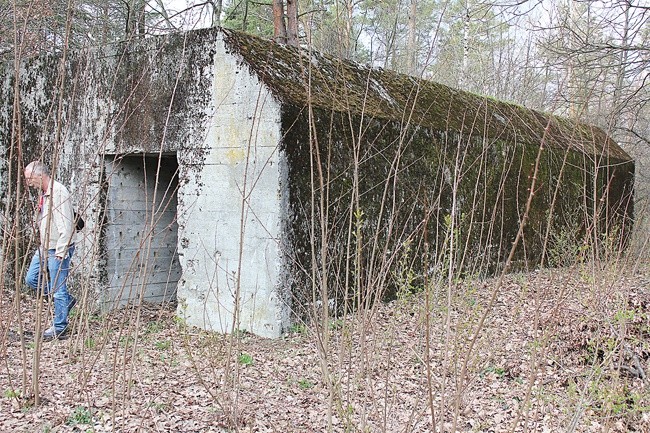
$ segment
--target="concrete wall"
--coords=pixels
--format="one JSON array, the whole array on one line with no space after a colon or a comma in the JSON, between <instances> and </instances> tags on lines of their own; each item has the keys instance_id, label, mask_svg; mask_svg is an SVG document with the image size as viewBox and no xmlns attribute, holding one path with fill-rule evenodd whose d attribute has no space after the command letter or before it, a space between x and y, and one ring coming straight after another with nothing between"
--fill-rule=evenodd
<instances>
[{"instance_id":1,"label":"concrete wall","mask_svg":"<svg viewBox=\"0 0 650 433\"><path fill-rule=\"evenodd\" d=\"M283 174L283 156L277 151L280 140L280 107L258 80L218 43L216 47L211 104L208 109L211 114L205 141L211 152L206 154L198 195L186 194L197 186L190 183L181 187L179 194L179 253L184 275L178 287L179 313L189 323L203 328L226 332L236 329L244 329L263 336L276 337L288 326L289 310L281 285L281 221L287 209L281 201L280 184Z\"/></svg>"},{"instance_id":2,"label":"concrete wall","mask_svg":"<svg viewBox=\"0 0 650 433\"><path fill-rule=\"evenodd\" d=\"M13 173L32 158L55 162L56 177L71 187L76 204L87 223L75 259L79 271L75 277L77 294L84 289L103 306L115 306L130 302L169 300L177 290L178 312L189 324L226 333L236 328L275 338L288 324L287 295L281 295L281 218L286 209L281 203L280 188L284 162L276 147L280 139L279 106L239 60L226 51L219 30L213 29L141 40L134 44L103 47L90 52L70 53L62 70L59 57L51 56L29 60L19 72L24 161L9 158L13 93L15 75L11 67L4 67L0 90L0 161ZM138 175L137 158L161 153L178 160L177 197L154 230L157 236L150 237L151 177ZM6 185L1 183L4 213L19 212L5 195ZM57 87L57 73L61 70L65 73L64 88ZM167 188L171 178L159 178L159 188ZM59 95L63 102L61 112L57 112Z\"/></svg>"}]
</instances>

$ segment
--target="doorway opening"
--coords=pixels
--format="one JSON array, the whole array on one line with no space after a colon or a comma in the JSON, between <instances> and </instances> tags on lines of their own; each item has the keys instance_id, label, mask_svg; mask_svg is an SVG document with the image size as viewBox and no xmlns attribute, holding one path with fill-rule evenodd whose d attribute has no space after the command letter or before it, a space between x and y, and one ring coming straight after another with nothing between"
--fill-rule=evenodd
<instances>
[{"instance_id":1,"label":"doorway opening","mask_svg":"<svg viewBox=\"0 0 650 433\"><path fill-rule=\"evenodd\" d=\"M178 165L176 154L151 154L141 153L137 154L107 156L105 160L106 178L106 222L104 229L108 290L103 301L105 309L118 307L127 303L138 304L145 302L159 303L175 301L177 284L181 276L177 245L178 233L177 217Z\"/></svg>"}]
</instances>

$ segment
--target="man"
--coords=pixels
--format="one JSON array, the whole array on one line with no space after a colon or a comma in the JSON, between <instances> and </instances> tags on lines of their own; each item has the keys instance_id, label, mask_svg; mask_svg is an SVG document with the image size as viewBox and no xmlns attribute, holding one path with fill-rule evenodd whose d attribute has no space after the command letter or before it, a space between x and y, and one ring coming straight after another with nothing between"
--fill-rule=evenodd
<instances>
[{"instance_id":1,"label":"man","mask_svg":"<svg viewBox=\"0 0 650 433\"><path fill-rule=\"evenodd\" d=\"M73 206L70 194L66 187L52 178L48 169L44 164L38 161L33 161L24 168L24 174L28 186L38 189L40 194L38 210L36 216L36 221L40 234L40 246L35 252L25 278L26 284L44 295L53 295L54 303L54 316L53 325L43 333L43 341L50 341L66 334L68 330L68 317L70 310L76 305L76 299L69 294L67 287L67 279L70 269L71 259L75 249L74 243L76 239ZM47 266L46 273L42 269L42 264Z\"/></svg>"}]
</instances>

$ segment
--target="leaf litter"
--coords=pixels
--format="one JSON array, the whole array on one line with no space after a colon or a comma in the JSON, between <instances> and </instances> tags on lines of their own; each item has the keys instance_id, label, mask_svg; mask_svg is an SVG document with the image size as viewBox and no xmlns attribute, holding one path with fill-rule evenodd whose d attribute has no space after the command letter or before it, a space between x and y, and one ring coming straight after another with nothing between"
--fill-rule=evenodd
<instances>
[{"instance_id":1,"label":"leaf litter","mask_svg":"<svg viewBox=\"0 0 650 433\"><path fill-rule=\"evenodd\" d=\"M648 377L650 353L650 268L645 266L624 272L579 265L570 268L506 275L492 310L486 311L496 279L462 281L403 292L397 300L331 320L328 326L306 325L274 341L243 332L228 336L188 327L177 318L173 306L128 307L100 316L81 308L72 317L73 331L68 339L43 344L40 359L40 405L36 407L30 391L34 346L28 336L21 344L12 307L13 293L5 290L2 297L2 356L0 410L0 432L432 432L501 432L650 432ZM22 294L20 305L25 333L34 332L36 301ZM469 348L481 316L486 317L471 354ZM51 313L45 308L42 313L44 322Z\"/></svg>"}]
</instances>

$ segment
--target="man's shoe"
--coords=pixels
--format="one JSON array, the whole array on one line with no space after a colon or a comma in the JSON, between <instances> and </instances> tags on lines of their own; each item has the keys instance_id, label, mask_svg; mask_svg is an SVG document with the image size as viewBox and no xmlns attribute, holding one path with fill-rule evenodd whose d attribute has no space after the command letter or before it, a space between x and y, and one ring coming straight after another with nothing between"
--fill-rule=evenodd
<instances>
[{"instance_id":1,"label":"man's shoe","mask_svg":"<svg viewBox=\"0 0 650 433\"><path fill-rule=\"evenodd\" d=\"M53 326L44 331L42 340L45 342L48 342L56 339L60 339L64 338L67 334L67 329L64 330L60 332L56 332L55 328Z\"/></svg>"},{"instance_id":2,"label":"man's shoe","mask_svg":"<svg viewBox=\"0 0 650 433\"><path fill-rule=\"evenodd\" d=\"M70 299L71 299L68 306L68 315L76 305L77 304L77 300L74 296L70 295Z\"/></svg>"}]
</instances>

